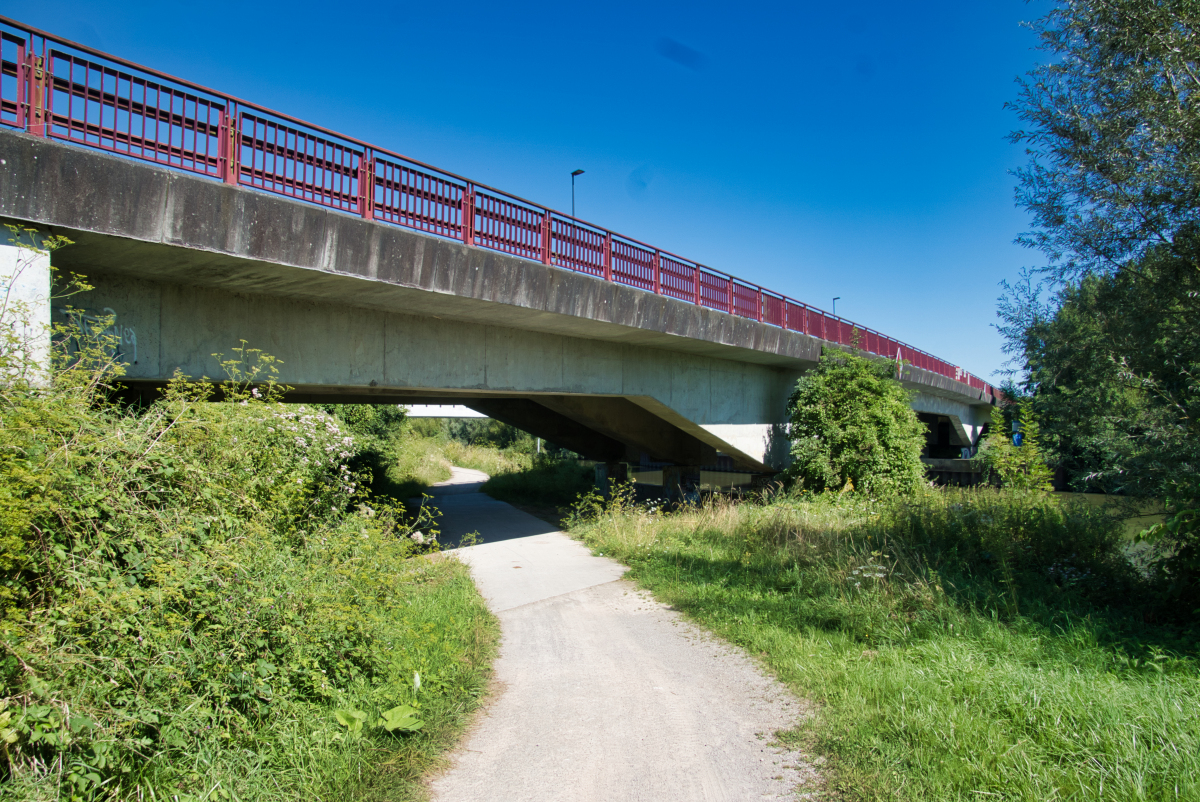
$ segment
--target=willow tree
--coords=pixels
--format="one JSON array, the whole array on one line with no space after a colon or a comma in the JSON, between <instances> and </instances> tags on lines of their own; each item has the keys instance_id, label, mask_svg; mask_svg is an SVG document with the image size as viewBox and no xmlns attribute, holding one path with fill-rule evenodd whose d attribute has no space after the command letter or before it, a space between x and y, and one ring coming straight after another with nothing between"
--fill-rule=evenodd
<instances>
[{"instance_id":1,"label":"willow tree","mask_svg":"<svg viewBox=\"0 0 1200 802\"><path fill-rule=\"evenodd\" d=\"M1175 540L1176 561L1168 570L1200 600L1200 328L1200 75L1200 0L1060 0L1034 27L1048 62L1027 74L1011 107L1024 125L1011 138L1027 147L1028 164L1018 172L1017 203L1031 213L1033 229L1017 240L1044 253L1046 264L1027 272L1001 299L1000 318L1021 391L1030 394L1050 451L1074 476L1076 487L1163 497L1172 516L1162 531Z\"/></svg>"}]
</instances>

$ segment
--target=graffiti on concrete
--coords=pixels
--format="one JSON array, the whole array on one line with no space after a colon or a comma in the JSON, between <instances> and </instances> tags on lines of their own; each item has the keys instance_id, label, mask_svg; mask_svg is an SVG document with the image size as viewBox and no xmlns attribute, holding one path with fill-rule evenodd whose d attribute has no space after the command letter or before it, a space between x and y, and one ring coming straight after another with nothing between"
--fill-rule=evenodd
<instances>
[{"instance_id":1,"label":"graffiti on concrete","mask_svg":"<svg viewBox=\"0 0 1200 802\"><path fill-rule=\"evenodd\" d=\"M135 328L118 323L117 313L111 308L105 307L99 315L89 314L83 310L72 308L58 308L54 310L74 321L83 335L100 342L112 357L137 363L138 359L137 346L137 336Z\"/></svg>"}]
</instances>

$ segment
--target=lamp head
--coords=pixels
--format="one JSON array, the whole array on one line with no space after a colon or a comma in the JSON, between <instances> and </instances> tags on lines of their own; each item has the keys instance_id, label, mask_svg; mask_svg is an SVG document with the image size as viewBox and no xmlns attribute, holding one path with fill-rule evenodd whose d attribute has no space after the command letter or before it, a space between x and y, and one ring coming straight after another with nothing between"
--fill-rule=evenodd
<instances>
[{"instance_id":1,"label":"lamp head","mask_svg":"<svg viewBox=\"0 0 1200 802\"><path fill-rule=\"evenodd\" d=\"M573 171L572 171L571 175L576 176L584 173L585 171L582 169L577 169Z\"/></svg>"}]
</instances>

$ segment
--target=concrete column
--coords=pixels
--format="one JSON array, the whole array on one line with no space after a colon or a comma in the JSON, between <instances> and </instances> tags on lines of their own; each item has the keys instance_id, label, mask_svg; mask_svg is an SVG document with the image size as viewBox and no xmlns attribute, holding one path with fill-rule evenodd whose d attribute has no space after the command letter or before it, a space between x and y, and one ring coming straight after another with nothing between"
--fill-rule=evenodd
<instances>
[{"instance_id":1,"label":"concrete column","mask_svg":"<svg viewBox=\"0 0 1200 802\"><path fill-rule=\"evenodd\" d=\"M663 469L663 491L669 501L682 503L698 501L701 481L701 468L694 466L668 466Z\"/></svg>"},{"instance_id":2,"label":"concrete column","mask_svg":"<svg viewBox=\"0 0 1200 802\"><path fill-rule=\"evenodd\" d=\"M628 465L622 462L596 463L595 470L595 482L598 490L604 498L608 498L610 494L612 485L628 482Z\"/></svg>"},{"instance_id":3,"label":"concrete column","mask_svg":"<svg viewBox=\"0 0 1200 802\"><path fill-rule=\"evenodd\" d=\"M50 256L48 251L39 250L40 240L35 234L10 235L8 242L0 245L0 346L2 379L23 376L32 384L42 386L48 383L49 355L51 339Z\"/></svg>"}]
</instances>

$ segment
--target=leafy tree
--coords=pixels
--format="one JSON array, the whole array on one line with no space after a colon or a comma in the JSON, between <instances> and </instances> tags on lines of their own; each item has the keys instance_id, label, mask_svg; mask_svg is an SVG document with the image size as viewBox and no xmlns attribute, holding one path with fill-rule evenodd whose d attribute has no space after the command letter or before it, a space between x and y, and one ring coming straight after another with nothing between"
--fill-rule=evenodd
<instances>
[{"instance_id":1,"label":"leafy tree","mask_svg":"<svg viewBox=\"0 0 1200 802\"><path fill-rule=\"evenodd\" d=\"M1046 464L1040 443L1040 427L1029 400L1023 400L1018 406L1021 436L1020 446L1013 443L1009 427L1005 425L1004 415L998 407L992 407L990 433L981 455L986 465L995 473L1003 487L1018 490L1032 490L1049 491L1053 489L1051 482L1053 473Z\"/></svg>"},{"instance_id":2,"label":"leafy tree","mask_svg":"<svg viewBox=\"0 0 1200 802\"><path fill-rule=\"evenodd\" d=\"M1026 144L1031 163L1019 172L1018 203L1033 213L1035 229L1020 240L1050 256L1050 273L1060 281L1120 269L1136 262L1154 246L1176 249L1176 234L1200 222L1200 109L1195 102L1200 85L1200 3L1195 0L1064 0L1033 26L1052 61L1028 74L1012 107L1027 127L1010 134L1013 141Z\"/></svg>"},{"instance_id":3,"label":"leafy tree","mask_svg":"<svg viewBox=\"0 0 1200 802\"><path fill-rule=\"evenodd\" d=\"M790 479L801 481L806 488L819 491L849 486L871 492L912 492L924 482L924 469L919 457L926 440L926 429L911 408L909 394L894 377L894 363L827 348L817 367L799 380L789 402L792 464L787 473Z\"/></svg>"},{"instance_id":4,"label":"leafy tree","mask_svg":"<svg viewBox=\"0 0 1200 802\"><path fill-rule=\"evenodd\" d=\"M1037 414L1046 422L1048 450L1068 471L1077 487L1163 498L1169 519L1156 533L1172 541L1163 567L1179 593L1200 599L1200 479L1200 339L1196 323L1200 306L1200 8L1198 0L1062 0L1034 26L1051 61L1030 73L1012 107L1026 127L1012 134L1013 141L1027 144L1030 164L1018 173L1017 202L1033 215L1034 230L1018 240L1043 252L1050 262L1007 288L1000 307L1001 327Z\"/></svg>"},{"instance_id":5,"label":"leafy tree","mask_svg":"<svg viewBox=\"0 0 1200 802\"><path fill-rule=\"evenodd\" d=\"M1200 329L1193 322L1200 318L1200 272L1165 248L1149 251L1136 268L1105 275L1092 275L1063 287L1054 298L1055 309L1024 324L1015 333L1024 363L1025 387L1032 409L1044 425L1044 442L1049 460L1063 468L1070 483L1076 490L1160 497L1174 477L1195 472L1200 463L1197 447L1200 442L1200 395L1195 390L1195 377L1200 374Z\"/></svg>"}]
</instances>

